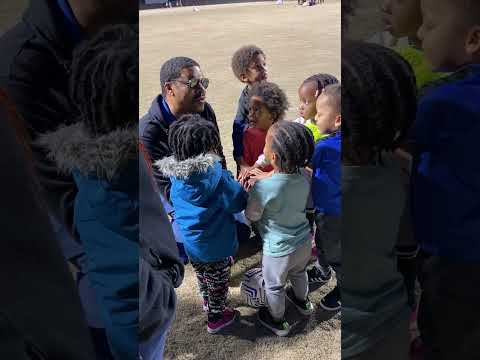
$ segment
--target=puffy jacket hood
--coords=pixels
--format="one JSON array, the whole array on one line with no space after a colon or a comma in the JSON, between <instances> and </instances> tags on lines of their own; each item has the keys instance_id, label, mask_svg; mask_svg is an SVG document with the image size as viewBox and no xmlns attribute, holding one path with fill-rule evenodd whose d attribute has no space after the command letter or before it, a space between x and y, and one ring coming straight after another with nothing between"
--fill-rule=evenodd
<instances>
[{"instance_id":1,"label":"puffy jacket hood","mask_svg":"<svg viewBox=\"0 0 480 360\"><path fill-rule=\"evenodd\" d=\"M53 132L42 135L37 139L36 143L47 149L49 158L55 161L62 172L69 173L76 169L85 176L93 174L102 179L111 180L134 159L138 158L138 128L118 129L106 134L95 136L88 133L85 129L82 123L78 123L68 126L64 126Z\"/></svg>"},{"instance_id":2,"label":"puffy jacket hood","mask_svg":"<svg viewBox=\"0 0 480 360\"><path fill-rule=\"evenodd\" d=\"M169 177L175 179L174 186L178 185L179 192L178 196L192 204L199 205L205 202L212 197L219 184L222 174L221 158L213 154L204 154L196 157L182 161L177 161L173 156L165 158L155 162L155 166L157 166L160 172Z\"/></svg>"}]
</instances>

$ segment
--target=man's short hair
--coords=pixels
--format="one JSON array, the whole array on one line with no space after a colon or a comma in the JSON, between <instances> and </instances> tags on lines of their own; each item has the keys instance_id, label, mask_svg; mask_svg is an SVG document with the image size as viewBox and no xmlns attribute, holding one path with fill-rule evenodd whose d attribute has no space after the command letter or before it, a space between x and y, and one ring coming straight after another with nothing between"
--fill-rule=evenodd
<instances>
[{"instance_id":1,"label":"man's short hair","mask_svg":"<svg viewBox=\"0 0 480 360\"><path fill-rule=\"evenodd\" d=\"M165 62L162 66L160 70L160 81L162 92L165 86L165 84L173 80L178 79L181 75L181 71L186 68L189 68L200 65L194 60L190 58L186 57L174 57Z\"/></svg>"}]
</instances>

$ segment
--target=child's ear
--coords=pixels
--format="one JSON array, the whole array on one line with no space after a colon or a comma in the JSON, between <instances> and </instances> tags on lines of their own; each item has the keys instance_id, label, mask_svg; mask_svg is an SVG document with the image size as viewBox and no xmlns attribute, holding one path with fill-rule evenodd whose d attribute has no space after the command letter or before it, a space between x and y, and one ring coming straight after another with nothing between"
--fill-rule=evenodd
<instances>
[{"instance_id":1,"label":"child's ear","mask_svg":"<svg viewBox=\"0 0 480 360\"><path fill-rule=\"evenodd\" d=\"M469 32L467 37L466 44L466 50L469 55L479 55L480 53L480 25L475 25Z\"/></svg>"},{"instance_id":2,"label":"child's ear","mask_svg":"<svg viewBox=\"0 0 480 360\"><path fill-rule=\"evenodd\" d=\"M273 152L271 155L271 163L273 164L277 162L278 156L277 154Z\"/></svg>"},{"instance_id":3,"label":"child's ear","mask_svg":"<svg viewBox=\"0 0 480 360\"><path fill-rule=\"evenodd\" d=\"M244 83L248 83L248 77L246 73L241 73L239 77L241 82Z\"/></svg>"},{"instance_id":4,"label":"child's ear","mask_svg":"<svg viewBox=\"0 0 480 360\"><path fill-rule=\"evenodd\" d=\"M341 119L342 119L341 115L337 115L335 119L335 126L338 128L342 127L341 126Z\"/></svg>"}]
</instances>

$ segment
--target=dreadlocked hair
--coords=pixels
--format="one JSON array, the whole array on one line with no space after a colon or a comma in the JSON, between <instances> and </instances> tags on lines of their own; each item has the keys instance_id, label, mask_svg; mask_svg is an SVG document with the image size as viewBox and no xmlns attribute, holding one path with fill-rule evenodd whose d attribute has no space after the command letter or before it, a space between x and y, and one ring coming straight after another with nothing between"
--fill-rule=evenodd
<instances>
[{"instance_id":1,"label":"dreadlocked hair","mask_svg":"<svg viewBox=\"0 0 480 360\"><path fill-rule=\"evenodd\" d=\"M303 81L301 86L303 86L308 83L315 83L317 88L318 94L320 94L326 86L335 84L339 83L338 79L334 76L329 74L321 73L320 74L316 74L309 77Z\"/></svg>"},{"instance_id":2,"label":"dreadlocked hair","mask_svg":"<svg viewBox=\"0 0 480 360\"><path fill-rule=\"evenodd\" d=\"M269 135L271 138L271 148L274 153L278 155L278 166L281 172L289 174L298 173L301 168L305 167L310 163L314 150L314 139L310 130L301 124L288 121L280 121L272 125L272 126L269 130Z\"/></svg>"},{"instance_id":3,"label":"dreadlocked hair","mask_svg":"<svg viewBox=\"0 0 480 360\"><path fill-rule=\"evenodd\" d=\"M285 93L279 86L274 83L264 81L253 84L249 91L248 96L248 102L253 97L261 98L264 104L268 110L273 116L274 123L275 121L282 120L285 114L289 107L288 99Z\"/></svg>"},{"instance_id":4,"label":"dreadlocked hair","mask_svg":"<svg viewBox=\"0 0 480 360\"><path fill-rule=\"evenodd\" d=\"M108 133L117 128L125 128L136 125L138 116L138 27L134 25L117 25L108 27L93 38L82 45L74 52L70 80L70 95L79 113L79 120L83 122L87 131L94 135Z\"/></svg>"},{"instance_id":5,"label":"dreadlocked hair","mask_svg":"<svg viewBox=\"0 0 480 360\"><path fill-rule=\"evenodd\" d=\"M174 156L177 161L183 161L209 152L213 152L217 154L221 154L221 143L219 133L217 129L213 123L204 119L198 114L186 114L181 117L170 126L169 131L168 144Z\"/></svg>"},{"instance_id":6,"label":"dreadlocked hair","mask_svg":"<svg viewBox=\"0 0 480 360\"><path fill-rule=\"evenodd\" d=\"M342 139L351 149L343 149L346 154L351 150L351 156L356 156L363 152L369 163L381 162L381 152L395 150L404 139L415 117L417 102L417 94L415 76L409 64L395 52L387 48L372 44L349 41L342 50L342 76L343 82L341 98L342 102Z\"/></svg>"}]
</instances>

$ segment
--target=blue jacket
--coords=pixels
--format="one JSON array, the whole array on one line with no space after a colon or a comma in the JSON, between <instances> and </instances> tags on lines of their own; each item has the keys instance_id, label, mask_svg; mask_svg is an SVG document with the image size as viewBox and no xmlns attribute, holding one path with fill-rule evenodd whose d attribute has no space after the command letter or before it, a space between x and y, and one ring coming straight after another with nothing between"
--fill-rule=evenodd
<instances>
[{"instance_id":1,"label":"blue jacket","mask_svg":"<svg viewBox=\"0 0 480 360\"><path fill-rule=\"evenodd\" d=\"M426 252L460 262L480 262L480 162L478 158L478 143L480 139L480 65L472 66L473 74L464 79L445 84L429 92L420 102L416 120L413 131L416 148L412 174L412 204L414 232Z\"/></svg>"},{"instance_id":2,"label":"blue jacket","mask_svg":"<svg viewBox=\"0 0 480 360\"><path fill-rule=\"evenodd\" d=\"M60 170L72 173L78 190L74 203L74 225L87 255L87 275L97 294L110 348L116 359L133 359L138 357L138 333L139 283L138 279L139 263L139 193L138 128L118 130L95 137L85 131L82 124L78 123L58 130L41 138L41 143L48 148L50 157L55 160Z\"/></svg>"},{"instance_id":3,"label":"blue jacket","mask_svg":"<svg viewBox=\"0 0 480 360\"><path fill-rule=\"evenodd\" d=\"M232 139L233 143L233 154L234 160L243 156L243 138L245 130L248 128L249 121L248 120L248 86L246 86L242 92L239 99L238 104L237 113L234 120L233 125Z\"/></svg>"},{"instance_id":4,"label":"blue jacket","mask_svg":"<svg viewBox=\"0 0 480 360\"><path fill-rule=\"evenodd\" d=\"M337 132L320 141L316 144L314 154L312 160L312 167L313 171L312 178L312 193L314 205L317 212L333 216L341 216L341 133Z\"/></svg>"},{"instance_id":5,"label":"blue jacket","mask_svg":"<svg viewBox=\"0 0 480 360\"><path fill-rule=\"evenodd\" d=\"M216 262L236 254L238 246L234 214L240 212L245 209L248 195L228 171L223 169L219 157L211 154L207 154L183 161L176 161L174 156L155 162L160 172L169 177L172 183L170 195L175 210L176 220L182 233L185 249L190 259L195 262Z\"/></svg>"}]
</instances>

